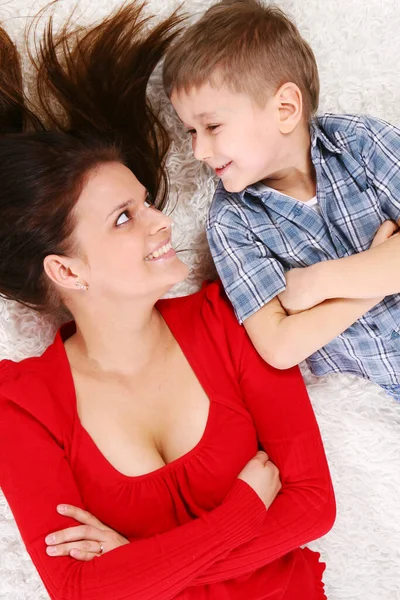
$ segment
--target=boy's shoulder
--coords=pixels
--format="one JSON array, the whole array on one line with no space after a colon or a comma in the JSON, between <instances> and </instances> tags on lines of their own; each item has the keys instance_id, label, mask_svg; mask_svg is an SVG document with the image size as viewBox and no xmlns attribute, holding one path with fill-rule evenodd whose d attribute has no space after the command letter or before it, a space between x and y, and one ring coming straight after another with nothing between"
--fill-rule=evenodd
<instances>
[{"instance_id":1,"label":"boy's shoulder","mask_svg":"<svg viewBox=\"0 0 400 600\"><path fill-rule=\"evenodd\" d=\"M357 129L363 122L365 118L365 115L343 114L325 113L316 117L317 125L327 134L333 135L338 132L356 133Z\"/></svg>"},{"instance_id":2,"label":"boy's shoulder","mask_svg":"<svg viewBox=\"0 0 400 600\"><path fill-rule=\"evenodd\" d=\"M243 204L243 192L228 192L224 187L220 179L216 187L208 213L207 220L207 227L216 222L230 224L238 218L239 221L243 219L243 212L245 209L245 204Z\"/></svg>"},{"instance_id":3,"label":"boy's shoulder","mask_svg":"<svg viewBox=\"0 0 400 600\"><path fill-rule=\"evenodd\" d=\"M396 127L382 119L364 114L355 115L353 114L339 114L327 113L316 117L315 122L318 129L340 150L345 149L349 149L349 146L356 144L360 149L373 138L385 137L396 131Z\"/></svg>"}]
</instances>

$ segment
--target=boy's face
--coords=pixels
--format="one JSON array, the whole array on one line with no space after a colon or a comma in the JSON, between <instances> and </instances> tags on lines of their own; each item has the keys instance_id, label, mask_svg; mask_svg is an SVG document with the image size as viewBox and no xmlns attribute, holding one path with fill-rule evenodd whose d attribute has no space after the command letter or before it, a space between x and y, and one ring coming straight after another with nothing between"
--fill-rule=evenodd
<instances>
[{"instance_id":1,"label":"boy's face","mask_svg":"<svg viewBox=\"0 0 400 600\"><path fill-rule=\"evenodd\" d=\"M274 96L270 97L263 108L259 107L249 95L233 92L224 86L217 88L207 83L199 88L192 88L189 92L173 90L171 101L179 117L186 127L191 136L194 155L197 159L206 162L222 180L225 189L230 192L240 192L249 185L269 178L281 169L284 156L284 138L279 129L278 111Z\"/></svg>"}]
</instances>

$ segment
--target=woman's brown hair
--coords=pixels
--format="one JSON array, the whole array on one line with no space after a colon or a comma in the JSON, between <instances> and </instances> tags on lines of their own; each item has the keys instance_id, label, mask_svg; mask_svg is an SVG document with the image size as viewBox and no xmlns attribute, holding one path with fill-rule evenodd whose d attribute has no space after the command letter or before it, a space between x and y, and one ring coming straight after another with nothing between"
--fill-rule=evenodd
<instances>
[{"instance_id":1,"label":"woman's brown hair","mask_svg":"<svg viewBox=\"0 0 400 600\"><path fill-rule=\"evenodd\" d=\"M15 46L5 30L0 27L0 135L6 133L19 132L30 128L40 130L42 127L40 120L29 107L23 91L23 84L19 54Z\"/></svg>"},{"instance_id":2,"label":"woman's brown hair","mask_svg":"<svg viewBox=\"0 0 400 600\"><path fill-rule=\"evenodd\" d=\"M144 16L143 5L132 3L124 6L99 24L88 28L71 28L71 18L58 35L54 34L52 17L48 21L44 35L31 57L36 68L36 112L29 109L22 91L22 81L18 55L8 36L3 31L0 37L0 57L7 57L8 70L0 73L0 250L0 295L40 310L55 308L58 304L43 269L43 259L49 254L67 254L73 249L74 209L88 174L101 163L118 161L127 166L147 189L159 209L163 207L168 189L164 163L169 144L166 132L149 105L146 93L149 77L176 34L181 18L174 14L148 31L149 17ZM32 26L37 30L37 18Z\"/></svg>"}]
</instances>

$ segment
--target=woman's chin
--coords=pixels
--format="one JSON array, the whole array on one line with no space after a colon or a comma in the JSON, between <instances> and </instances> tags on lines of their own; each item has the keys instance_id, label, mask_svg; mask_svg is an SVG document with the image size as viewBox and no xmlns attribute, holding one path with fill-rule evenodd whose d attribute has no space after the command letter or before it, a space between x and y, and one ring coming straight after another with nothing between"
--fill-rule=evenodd
<instances>
[{"instance_id":1,"label":"woman's chin","mask_svg":"<svg viewBox=\"0 0 400 600\"><path fill-rule=\"evenodd\" d=\"M189 269L187 265L178 259L175 260L173 269L171 269L171 276L170 280L171 282L169 286L168 290L175 286L176 284L180 283L186 279L189 274Z\"/></svg>"}]
</instances>

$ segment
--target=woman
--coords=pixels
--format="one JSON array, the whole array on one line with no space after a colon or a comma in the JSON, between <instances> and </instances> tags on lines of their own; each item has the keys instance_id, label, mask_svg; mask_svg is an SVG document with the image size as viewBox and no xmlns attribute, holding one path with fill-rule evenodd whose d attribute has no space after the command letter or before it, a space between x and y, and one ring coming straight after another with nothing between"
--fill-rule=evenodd
<instances>
[{"instance_id":1,"label":"woman","mask_svg":"<svg viewBox=\"0 0 400 600\"><path fill-rule=\"evenodd\" d=\"M0 145L0 294L38 309L55 310L64 305L74 319L59 330L53 343L41 357L0 363L0 483L13 512L24 541L51 598L80 600L171 599L262 599L309 600L325 598L318 555L299 546L327 532L333 524L335 510L333 490L318 428L298 369L275 371L260 359L236 319L218 283L209 284L192 296L166 300L159 299L188 273L171 246L171 220L153 206L152 198L165 198L163 160L167 147L163 130L146 103L145 91L150 73L175 34L179 20L175 15L148 33L140 9L132 4L77 38L64 29L55 41L50 21L37 63L38 92L47 122L44 126L23 103L17 59L12 53L14 74L3 78L4 107L18 117L9 127L6 115ZM13 133L24 124L32 133ZM10 41L3 37L1 45L10 48ZM55 111L50 91L59 103ZM64 108L64 119L59 118L59 105Z\"/></svg>"}]
</instances>

